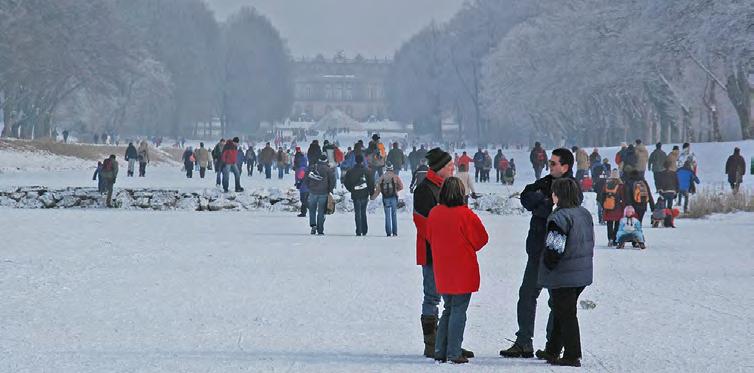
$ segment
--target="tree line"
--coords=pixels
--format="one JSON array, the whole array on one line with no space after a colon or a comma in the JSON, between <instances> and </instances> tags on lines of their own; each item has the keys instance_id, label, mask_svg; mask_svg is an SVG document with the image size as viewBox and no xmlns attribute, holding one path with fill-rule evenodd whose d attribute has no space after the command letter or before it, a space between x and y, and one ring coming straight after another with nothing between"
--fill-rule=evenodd
<instances>
[{"instance_id":1,"label":"tree line","mask_svg":"<svg viewBox=\"0 0 754 373\"><path fill-rule=\"evenodd\" d=\"M290 114L293 98L290 54L284 40L269 20L252 8L243 8L220 24L202 0L0 0L0 106L5 124L2 135L26 138L51 136L55 127L79 132L183 136L197 134L198 125L219 119L224 132L251 133L258 129L260 122L280 120Z\"/></svg>"},{"instance_id":2,"label":"tree line","mask_svg":"<svg viewBox=\"0 0 754 373\"><path fill-rule=\"evenodd\" d=\"M752 93L749 76L754 72L754 8L750 3L736 0L579 0L565 2L554 0L469 0L452 19L442 24L432 23L410 39L397 52L387 85L390 112L393 117L414 123L419 131L439 134L443 117L453 117L465 138L479 141L526 142L536 139L555 144L566 142L584 145L607 145L642 137L645 142L714 141L754 138L751 114Z\"/></svg>"}]
</instances>

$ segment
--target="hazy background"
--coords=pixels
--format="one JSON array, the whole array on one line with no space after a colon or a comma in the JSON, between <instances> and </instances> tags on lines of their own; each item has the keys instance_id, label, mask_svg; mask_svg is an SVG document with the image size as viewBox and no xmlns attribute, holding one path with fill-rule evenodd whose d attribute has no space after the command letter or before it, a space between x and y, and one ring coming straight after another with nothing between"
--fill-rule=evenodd
<instances>
[{"instance_id":1,"label":"hazy background","mask_svg":"<svg viewBox=\"0 0 754 373\"><path fill-rule=\"evenodd\" d=\"M293 56L313 56L319 53L330 56L339 50L345 50L348 56L352 56L356 53L361 53L366 57L391 57L401 44L433 20L446 21L462 6L464 0L206 0L221 21L244 5L255 7L269 18L287 40Z\"/></svg>"}]
</instances>

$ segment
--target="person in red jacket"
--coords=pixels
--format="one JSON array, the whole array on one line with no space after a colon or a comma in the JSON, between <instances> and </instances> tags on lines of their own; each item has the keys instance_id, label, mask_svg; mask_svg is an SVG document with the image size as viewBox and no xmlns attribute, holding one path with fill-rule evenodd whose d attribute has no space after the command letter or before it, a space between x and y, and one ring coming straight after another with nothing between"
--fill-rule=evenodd
<instances>
[{"instance_id":1,"label":"person in red jacket","mask_svg":"<svg viewBox=\"0 0 754 373\"><path fill-rule=\"evenodd\" d=\"M461 180L451 176L445 180L439 195L439 205L432 210L427 221L427 238L432 249L434 272L437 291L443 298L444 307L437 332L435 351L435 360L444 362L448 360L454 363L465 363L469 361L462 353L461 345L466 321L466 314L472 293L479 291L480 281L479 266L477 261L476 252L482 249L488 242L488 235L479 217L469 209L465 203L465 189Z\"/></svg>"},{"instance_id":2,"label":"person in red jacket","mask_svg":"<svg viewBox=\"0 0 754 373\"><path fill-rule=\"evenodd\" d=\"M240 140L237 136L231 141L227 141L222 151L221 158L223 166L222 174L223 172L222 184L224 192L228 193L229 181L229 174L231 171L234 175L235 187L235 192L240 192L244 191L240 184L240 171L237 165L238 145Z\"/></svg>"},{"instance_id":3,"label":"person in red jacket","mask_svg":"<svg viewBox=\"0 0 754 373\"><path fill-rule=\"evenodd\" d=\"M427 238L427 220L431 212L438 204L440 191L444 180L452 176L454 172L454 163L451 155L439 148L435 148L426 153L429 169L423 181L418 184L414 191L414 208L413 219L417 233L416 246L417 264L422 266L423 284L423 290L424 294L422 307L421 322L424 339L424 357L435 358L435 349L438 317L439 311L438 306L441 299L436 289L431 246ZM464 357L473 357L472 351L464 351Z\"/></svg>"},{"instance_id":4,"label":"person in red jacket","mask_svg":"<svg viewBox=\"0 0 754 373\"><path fill-rule=\"evenodd\" d=\"M466 165L468 170L471 162L472 162L472 158L468 156L467 152L464 151L460 157L459 157L457 162L456 162L458 166L462 165Z\"/></svg>"}]
</instances>

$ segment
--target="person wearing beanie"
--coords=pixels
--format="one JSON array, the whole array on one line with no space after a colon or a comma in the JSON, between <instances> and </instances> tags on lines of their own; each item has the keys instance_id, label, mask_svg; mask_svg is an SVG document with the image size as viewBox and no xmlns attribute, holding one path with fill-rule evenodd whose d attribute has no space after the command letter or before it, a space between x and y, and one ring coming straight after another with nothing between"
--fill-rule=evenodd
<instances>
[{"instance_id":1,"label":"person wearing beanie","mask_svg":"<svg viewBox=\"0 0 754 373\"><path fill-rule=\"evenodd\" d=\"M357 236L364 236L368 233L367 215L366 211L370 196L374 193L375 186L373 173L364 166L364 156L359 153L355 155L355 165L343 176L343 184L350 193L354 206L355 223Z\"/></svg>"},{"instance_id":2,"label":"person wearing beanie","mask_svg":"<svg viewBox=\"0 0 754 373\"><path fill-rule=\"evenodd\" d=\"M550 174L525 187L521 194L521 203L524 208L532 213L528 235L526 241L526 251L528 258L519 292L519 297L517 305L517 314L518 328L516 340L510 348L500 351L500 355L507 358L530 358L534 356L533 341L537 299L541 292L542 288L538 283L538 272L542 255L545 245L545 237L547 229L547 219L553 210L552 189L552 184L555 180L567 178L576 182L573 176L573 170L575 161L573 153L569 150L564 148L554 149L548 162ZM553 351L547 348L537 351L537 356L543 358L547 351ZM552 317L548 321L547 329L548 333L552 330ZM583 195L580 188L578 192L579 202L583 201Z\"/></svg>"},{"instance_id":3,"label":"person wearing beanie","mask_svg":"<svg viewBox=\"0 0 754 373\"><path fill-rule=\"evenodd\" d=\"M385 229L387 237L397 236L397 221L398 193L404 188L402 181L396 172L395 166L391 163L387 163L385 172L376 183L375 189L371 199L375 200L381 193L385 216Z\"/></svg>"},{"instance_id":4,"label":"person wearing beanie","mask_svg":"<svg viewBox=\"0 0 754 373\"><path fill-rule=\"evenodd\" d=\"M327 165L327 156L320 153L318 157L319 162L312 162L305 177L304 182L309 191L308 205L309 213L309 223L312 235L324 235L325 210L326 211L328 196L333 190L335 186L335 178L333 170Z\"/></svg>"},{"instance_id":5,"label":"person wearing beanie","mask_svg":"<svg viewBox=\"0 0 754 373\"><path fill-rule=\"evenodd\" d=\"M439 195L444 180L454 175L454 163L451 155L439 148L434 148L427 152L426 157L429 169L423 181L418 184L414 191L414 209L413 218L417 233L416 244L417 262L422 268L424 297L422 307L421 322L424 339L424 357L435 358L435 346L436 342L440 297L436 289L432 257L432 253L427 234L427 220L431 211L439 202ZM473 357L473 352L462 349L463 356L467 358Z\"/></svg>"}]
</instances>

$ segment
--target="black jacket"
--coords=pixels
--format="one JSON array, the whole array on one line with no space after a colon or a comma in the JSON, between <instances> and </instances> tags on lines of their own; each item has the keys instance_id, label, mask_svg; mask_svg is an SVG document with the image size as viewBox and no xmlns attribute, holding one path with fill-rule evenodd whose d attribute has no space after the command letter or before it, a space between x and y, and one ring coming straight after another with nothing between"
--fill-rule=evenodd
<instances>
[{"instance_id":1,"label":"black jacket","mask_svg":"<svg viewBox=\"0 0 754 373\"><path fill-rule=\"evenodd\" d=\"M418 214L424 218L428 218L431 211L439 202L439 195L441 186L436 184L429 178L425 178L416 188L414 191L414 214ZM431 247L428 241L426 244L426 251L427 265L431 265L433 261L432 260Z\"/></svg>"},{"instance_id":2,"label":"black jacket","mask_svg":"<svg viewBox=\"0 0 754 373\"><path fill-rule=\"evenodd\" d=\"M345 176L344 185L351 194L353 200L369 198L374 192L375 188L374 173L367 170L362 164L358 164L353 168L349 170Z\"/></svg>"},{"instance_id":3,"label":"black jacket","mask_svg":"<svg viewBox=\"0 0 754 373\"><path fill-rule=\"evenodd\" d=\"M138 153L136 147L133 145L129 145L126 151L125 156L125 160L128 161L132 159L134 160L138 160Z\"/></svg>"},{"instance_id":4,"label":"black jacket","mask_svg":"<svg viewBox=\"0 0 754 373\"><path fill-rule=\"evenodd\" d=\"M528 255L539 257L544 249L547 225L547 220L553 209L553 203L551 199L551 187L554 179L551 175L547 175L531 184L527 185L520 195L522 207L533 213L530 222L530 227L526 242L526 250ZM575 181L573 175L570 171L564 176ZM583 195L579 189L579 200L583 202Z\"/></svg>"},{"instance_id":5,"label":"black jacket","mask_svg":"<svg viewBox=\"0 0 754 373\"><path fill-rule=\"evenodd\" d=\"M332 192L335 186L335 179L334 170L329 167L326 162L319 162L309 167L304 181L311 194L320 195L324 195Z\"/></svg>"}]
</instances>

